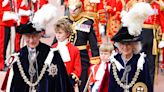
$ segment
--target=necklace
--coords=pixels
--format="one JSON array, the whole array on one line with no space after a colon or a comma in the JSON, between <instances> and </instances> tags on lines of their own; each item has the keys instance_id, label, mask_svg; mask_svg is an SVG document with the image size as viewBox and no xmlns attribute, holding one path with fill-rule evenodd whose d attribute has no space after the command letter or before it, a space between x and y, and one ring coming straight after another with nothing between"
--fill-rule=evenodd
<instances>
[{"instance_id":1,"label":"necklace","mask_svg":"<svg viewBox=\"0 0 164 92\"><path fill-rule=\"evenodd\" d=\"M33 87L37 85L40 81L45 73L48 66L47 64L44 64L40 74L37 80L35 80L37 81L33 83L29 81L29 80L25 74L25 73L22 66L20 61L17 55L18 61L17 62L18 68L23 79L25 83L29 85L31 87Z\"/></svg>"},{"instance_id":2,"label":"necklace","mask_svg":"<svg viewBox=\"0 0 164 92\"><path fill-rule=\"evenodd\" d=\"M113 61L112 66L113 74L116 81L119 86L126 90L126 92L129 92L129 88L130 88L134 85L137 80L140 73L140 69L136 69L138 70L136 71L134 76L131 82L127 85L121 82L121 81L118 76L115 63Z\"/></svg>"}]
</instances>

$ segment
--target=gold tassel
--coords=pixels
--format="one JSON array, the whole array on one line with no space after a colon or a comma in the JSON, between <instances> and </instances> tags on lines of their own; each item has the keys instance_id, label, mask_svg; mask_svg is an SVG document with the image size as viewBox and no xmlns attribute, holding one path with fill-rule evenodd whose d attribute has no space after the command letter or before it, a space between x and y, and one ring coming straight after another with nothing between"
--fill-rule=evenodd
<instances>
[{"instance_id":1,"label":"gold tassel","mask_svg":"<svg viewBox=\"0 0 164 92\"><path fill-rule=\"evenodd\" d=\"M159 30L156 30L157 26L155 25L154 24L153 31L153 37L154 35L153 44L152 55L155 55L155 68L154 79L154 83L157 84L158 84L157 79L158 81L158 71L159 65L158 67L159 58L159 54L158 51L159 53L158 49L159 50L157 46L158 44L157 40L158 38L158 34L157 36L158 32L157 31Z\"/></svg>"},{"instance_id":2,"label":"gold tassel","mask_svg":"<svg viewBox=\"0 0 164 92\"><path fill-rule=\"evenodd\" d=\"M158 66L159 62L158 57L159 59L158 53L155 57L155 66L154 79L154 83L157 84L158 84L158 74L159 64Z\"/></svg>"},{"instance_id":3,"label":"gold tassel","mask_svg":"<svg viewBox=\"0 0 164 92\"><path fill-rule=\"evenodd\" d=\"M153 46L152 55L157 55L158 54L157 41L155 37L153 40Z\"/></svg>"},{"instance_id":4,"label":"gold tassel","mask_svg":"<svg viewBox=\"0 0 164 92\"><path fill-rule=\"evenodd\" d=\"M157 44L156 33L155 25L153 28L153 37L154 35L153 44L152 55L157 55L158 53L157 49L158 50Z\"/></svg>"}]
</instances>

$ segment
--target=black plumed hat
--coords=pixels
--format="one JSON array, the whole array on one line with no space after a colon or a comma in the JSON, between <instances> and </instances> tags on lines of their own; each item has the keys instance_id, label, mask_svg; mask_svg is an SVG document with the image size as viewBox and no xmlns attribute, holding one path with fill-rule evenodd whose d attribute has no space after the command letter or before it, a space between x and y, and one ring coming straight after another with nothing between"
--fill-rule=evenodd
<instances>
[{"instance_id":1,"label":"black plumed hat","mask_svg":"<svg viewBox=\"0 0 164 92\"><path fill-rule=\"evenodd\" d=\"M127 27L121 27L117 33L115 34L111 40L115 42L123 42L121 43L134 42L141 41L142 40L141 36L134 36L129 34L128 29Z\"/></svg>"},{"instance_id":2,"label":"black plumed hat","mask_svg":"<svg viewBox=\"0 0 164 92\"><path fill-rule=\"evenodd\" d=\"M34 34L42 32L40 31L44 31L44 30L38 27L31 22L27 22L29 23L23 24L21 25L16 28L16 32L20 34Z\"/></svg>"}]
</instances>

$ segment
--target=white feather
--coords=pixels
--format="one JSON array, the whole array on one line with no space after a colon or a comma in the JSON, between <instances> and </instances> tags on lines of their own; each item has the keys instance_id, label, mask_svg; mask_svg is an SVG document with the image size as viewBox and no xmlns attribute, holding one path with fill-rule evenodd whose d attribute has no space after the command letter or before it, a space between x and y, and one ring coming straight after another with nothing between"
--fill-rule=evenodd
<instances>
[{"instance_id":1,"label":"white feather","mask_svg":"<svg viewBox=\"0 0 164 92\"><path fill-rule=\"evenodd\" d=\"M35 13L33 18L32 23L38 25L42 28L45 29L47 24L55 17L57 16L57 8L51 4L46 4L44 5L43 5L41 9L40 9Z\"/></svg>"},{"instance_id":2,"label":"white feather","mask_svg":"<svg viewBox=\"0 0 164 92\"><path fill-rule=\"evenodd\" d=\"M135 5L126 13L127 12L123 13L122 13L121 17L122 17L121 21L123 22L123 26L129 27L128 28L129 34L135 36L141 35L140 34L142 30L142 27L145 19L149 16L153 14L153 10L150 5L150 4L144 2L140 2L140 3L133 4Z\"/></svg>"}]
</instances>

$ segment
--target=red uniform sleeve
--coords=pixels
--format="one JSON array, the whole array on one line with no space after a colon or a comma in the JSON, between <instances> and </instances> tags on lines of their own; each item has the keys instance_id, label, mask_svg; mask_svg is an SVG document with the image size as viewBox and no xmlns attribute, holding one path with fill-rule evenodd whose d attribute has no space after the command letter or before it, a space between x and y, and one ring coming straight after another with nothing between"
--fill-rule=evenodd
<instances>
[{"instance_id":1,"label":"red uniform sleeve","mask_svg":"<svg viewBox=\"0 0 164 92\"><path fill-rule=\"evenodd\" d=\"M74 53L75 57L74 61L75 60L74 66L74 70L73 73L76 74L77 77L80 78L81 72L82 71L81 66L81 62L80 55L80 51L76 48Z\"/></svg>"},{"instance_id":2,"label":"red uniform sleeve","mask_svg":"<svg viewBox=\"0 0 164 92\"><path fill-rule=\"evenodd\" d=\"M160 24L162 31L163 35L164 33L164 20L163 22L164 18L164 11L160 11L159 16Z\"/></svg>"},{"instance_id":3,"label":"red uniform sleeve","mask_svg":"<svg viewBox=\"0 0 164 92\"><path fill-rule=\"evenodd\" d=\"M25 11L29 10L28 7L28 5L27 7L24 1L25 0L22 0L20 5L19 9L25 10ZM21 24L24 24L28 22L29 20L29 16L21 16Z\"/></svg>"},{"instance_id":4,"label":"red uniform sleeve","mask_svg":"<svg viewBox=\"0 0 164 92\"><path fill-rule=\"evenodd\" d=\"M18 13L19 8L21 4L21 1L23 0L17 0L17 2L12 2L12 6L10 1L6 2L7 3L2 6L4 12L11 12ZM16 24L16 21L14 20L7 20L9 21L4 21L5 25L8 26L13 26L15 22ZM4 2L5 2L5 1L4 0Z\"/></svg>"},{"instance_id":5,"label":"red uniform sleeve","mask_svg":"<svg viewBox=\"0 0 164 92\"><path fill-rule=\"evenodd\" d=\"M43 6L43 5L48 3L48 0L38 0L40 1L37 0L34 5L34 10L35 12Z\"/></svg>"},{"instance_id":6,"label":"red uniform sleeve","mask_svg":"<svg viewBox=\"0 0 164 92\"><path fill-rule=\"evenodd\" d=\"M48 2L48 0L40 0L40 8L45 4L49 3Z\"/></svg>"}]
</instances>

